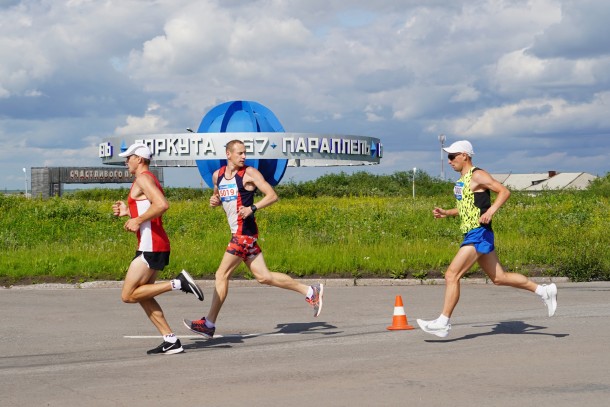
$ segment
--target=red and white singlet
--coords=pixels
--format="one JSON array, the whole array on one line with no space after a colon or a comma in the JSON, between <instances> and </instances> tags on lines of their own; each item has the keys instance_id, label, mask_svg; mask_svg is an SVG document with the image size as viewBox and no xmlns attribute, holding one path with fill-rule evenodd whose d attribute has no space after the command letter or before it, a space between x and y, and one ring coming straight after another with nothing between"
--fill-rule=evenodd
<instances>
[{"instance_id":1,"label":"red and white singlet","mask_svg":"<svg viewBox=\"0 0 610 407\"><path fill-rule=\"evenodd\" d=\"M170 244L169 239L163 227L161 216L142 223L137 233L138 243L138 251L149 252L170 252ZM132 184L128 198L128 202L131 218L135 218L146 211L151 206L151 202L147 199L134 200L130 194L134 184ZM156 177L149 170L142 173L152 177L157 187L164 193L162 188Z\"/></svg>"}]
</instances>

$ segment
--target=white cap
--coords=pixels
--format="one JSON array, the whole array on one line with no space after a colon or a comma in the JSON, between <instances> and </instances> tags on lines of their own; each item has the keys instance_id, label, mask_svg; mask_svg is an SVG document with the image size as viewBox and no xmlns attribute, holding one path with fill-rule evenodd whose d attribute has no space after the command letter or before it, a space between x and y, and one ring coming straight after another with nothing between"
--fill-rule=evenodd
<instances>
[{"instance_id":1,"label":"white cap","mask_svg":"<svg viewBox=\"0 0 610 407\"><path fill-rule=\"evenodd\" d=\"M150 159L152 154L150 150L146 145L142 144L133 144L124 152L119 154L120 157L128 157L132 155L136 155L146 159Z\"/></svg>"},{"instance_id":2,"label":"white cap","mask_svg":"<svg viewBox=\"0 0 610 407\"><path fill-rule=\"evenodd\" d=\"M474 153L472 145L469 141L465 140L461 140L455 142L448 147L447 148L443 148L444 151L448 153L467 153L471 158L474 154Z\"/></svg>"}]
</instances>

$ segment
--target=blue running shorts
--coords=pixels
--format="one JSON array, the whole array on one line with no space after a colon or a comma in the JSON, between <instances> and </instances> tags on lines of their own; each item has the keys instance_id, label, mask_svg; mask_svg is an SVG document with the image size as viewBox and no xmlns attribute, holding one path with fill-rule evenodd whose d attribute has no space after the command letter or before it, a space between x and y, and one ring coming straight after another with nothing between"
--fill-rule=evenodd
<instances>
[{"instance_id":1,"label":"blue running shorts","mask_svg":"<svg viewBox=\"0 0 610 407\"><path fill-rule=\"evenodd\" d=\"M473 245L478 253L485 254L491 253L495 249L494 242L494 235L493 231L487 228L483 227L478 227L468 232L464 235L464 239L460 247L467 245Z\"/></svg>"}]
</instances>

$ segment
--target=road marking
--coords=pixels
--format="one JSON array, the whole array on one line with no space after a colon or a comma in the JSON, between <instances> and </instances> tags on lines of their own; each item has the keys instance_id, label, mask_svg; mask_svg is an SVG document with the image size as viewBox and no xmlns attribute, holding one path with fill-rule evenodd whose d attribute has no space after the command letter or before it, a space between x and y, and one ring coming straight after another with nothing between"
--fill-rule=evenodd
<instances>
[{"instance_id":1,"label":"road marking","mask_svg":"<svg viewBox=\"0 0 610 407\"><path fill-rule=\"evenodd\" d=\"M222 338L243 338L263 336L276 336L295 335L299 333L255 333L253 334L241 334L219 335L214 335L213 339ZM158 339L161 335L125 335L124 338L129 339ZM176 335L180 338L200 339L205 337L199 335Z\"/></svg>"}]
</instances>

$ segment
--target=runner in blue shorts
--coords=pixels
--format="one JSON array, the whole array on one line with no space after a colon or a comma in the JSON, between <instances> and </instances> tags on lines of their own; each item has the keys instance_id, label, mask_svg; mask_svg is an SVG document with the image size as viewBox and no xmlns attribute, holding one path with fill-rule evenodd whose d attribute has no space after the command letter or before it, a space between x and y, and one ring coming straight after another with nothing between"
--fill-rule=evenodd
<instances>
[{"instance_id":1,"label":"runner in blue shorts","mask_svg":"<svg viewBox=\"0 0 610 407\"><path fill-rule=\"evenodd\" d=\"M492 217L510 196L510 191L487 172L474 166L472 162L473 150L470 142L461 140L444 149L448 154L448 161L452 168L461 174L453 189L458 207L451 209L434 208L433 212L434 218L443 218L451 216L460 216L460 226L464 238L459 250L445 273L446 286L442 313L437 319L428 321L416 319L422 330L440 337L446 337L451 329L450 318L460 298L460 279L476 262L495 285L506 285L534 292L540 296L547 308L549 317L554 315L557 305L557 288L555 284L545 285L538 285L521 274L506 272L500 263L494 245L494 234L492 228ZM492 205L490 191L496 192L497 196Z\"/></svg>"}]
</instances>

